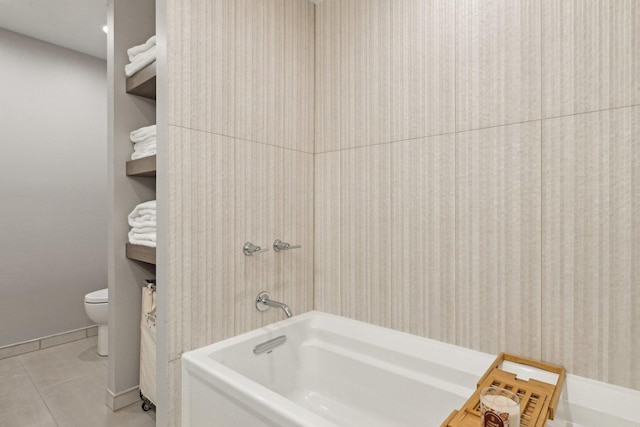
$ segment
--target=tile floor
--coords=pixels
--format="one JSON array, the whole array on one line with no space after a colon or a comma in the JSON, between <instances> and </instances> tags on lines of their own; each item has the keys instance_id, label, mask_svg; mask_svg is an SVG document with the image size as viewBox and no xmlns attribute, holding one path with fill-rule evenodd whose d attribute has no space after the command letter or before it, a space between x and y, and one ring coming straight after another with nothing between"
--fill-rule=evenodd
<instances>
[{"instance_id":1,"label":"tile floor","mask_svg":"<svg viewBox=\"0 0 640 427\"><path fill-rule=\"evenodd\" d=\"M107 358L98 356L96 352L97 336L29 353L0 360L0 425L10 427L76 427L155 427L155 414L152 410L146 413L141 410L139 402L113 413L106 405Z\"/></svg>"}]
</instances>

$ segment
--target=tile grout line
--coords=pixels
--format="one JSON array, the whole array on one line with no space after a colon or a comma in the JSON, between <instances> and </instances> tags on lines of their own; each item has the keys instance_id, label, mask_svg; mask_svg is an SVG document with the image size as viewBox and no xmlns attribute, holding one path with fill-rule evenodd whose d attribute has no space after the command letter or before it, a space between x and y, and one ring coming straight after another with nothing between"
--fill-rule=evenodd
<instances>
[{"instance_id":1,"label":"tile grout line","mask_svg":"<svg viewBox=\"0 0 640 427\"><path fill-rule=\"evenodd\" d=\"M387 213L389 221L387 232L390 239L392 235L393 223L393 211L392 207L394 191L393 180L394 174L392 146L389 146L388 158L389 166L389 195L387 207ZM389 297L387 302L388 306L387 309L389 313L388 327L392 327L394 324L395 311L393 302L394 290L393 268L394 266L393 247L390 247L391 256L389 256L389 270L388 287ZM392 59L391 48L392 40L389 41L389 59L387 63L387 70L389 82L389 96L391 91L392 72L391 68ZM392 20L393 12L392 3L389 1L388 20L388 25L390 38L393 38ZM388 115L387 120L390 125L392 121L391 108L387 108Z\"/></svg>"},{"instance_id":2,"label":"tile grout line","mask_svg":"<svg viewBox=\"0 0 640 427\"><path fill-rule=\"evenodd\" d=\"M454 238L453 245L453 275L454 297L453 305L454 313L457 313L458 305L459 289L457 268L458 248L458 214L457 210L458 202L457 192L458 184L457 168L458 158L458 125L457 121L458 103L458 53L458 12L459 2L454 2L453 8L454 22L454 107L454 126L455 132L453 137L454 141L454 171L453 180L454 184L453 193ZM458 344L459 339L457 330L459 320L457 315L453 315L453 329L450 333L449 338L453 343Z\"/></svg>"},{"instance_id":3,"label":"tile grout line","mask_svg":"<svg viewBox=\"0 0 640 427\"><path fill-rule=\"evenodd\" d=\"M539 4L540 10L540 115L541 119L540 128L540 254L540 286L539 290L540 304L539 308L540 320L540 328L538 332L539 346L539 360L542 360L542 356L544 352L543 329L543 318L544 292L543 273L544 269L543 264L543 251L544 221L543 214L544 192L544 167L543 152L544 138L543 134L544 106L544 44L544 11L544 2Z\"/></svg>"},{"instance_id":4,"label":"tile grout line","mask_svg":"<svg viewBox=\"0 0 640 427\"><path fill-rule=\"evenodd\" d=\"M16 356L18 361L24 370L27 374L31 383L36 391L40 399L46 408L51 418L54 422L56 426L60 426L41 392L40 388L39 388L28 369L24 364L20 357L21 356Z\"/></svg>"},{"instance_id":5,"label":"tile grout line","mask_svg":"<svg viewBox=\"0 0 640 427\"><path fill-rule=\"evenodd\" d=\"M221 133L208 131L179 125L169 124L169 126L191 131L210 134L212 135L221 136L226 138L245 142L249 142L264 145L269 147L278 148L286 150L298 152L306 154L315 154L315 153L297 149L269 143L247 139Z\"/></svg>"},{"instance_id":6,"label":"tile grout line","mask_svg":"<svg viewBox=\"0 0 640 427\"><path fill-rule=\"evenodd\" d=\"M313 188L312 201L312 222L311 237L313 244L311 262L311 304L312 310L316 310L316 286L315 279L316 247L317 226L316 209L317 187L316 172L317 168L316 161L316 136L317 92L317 57L318 45L317 22L317 10L318 6L314 2L313 7L313 44L314 48L313 57L313 94L312 125L312 142L313 154L312 152L313 165L312 188Z\"/></svg>"},{"instance_id":7,"label":"tile grout line","mask_svg":"<svg viewBox=\"0 0 640 427\"><path fill-rule=\"evenodd\" d=\"M640 103L631 105L609 108L597 110L550 117L529 120L518 122L497 125L486 127L442 133L398 140L388 141L339 149L324 151L316 154L321 154L352 150L377 146L387 144L391 144L438 137L485 130L503 127L527 124L536 122L576 116L589 114L609 112L610 111L628 108L635 108L640 107ZM271 144L267 144L255 141L249 141L254 142L271 146ZM294 151L301 151L299 150L291 149ZM275 146L274 147L282 148L283 147ZM193 129L191 130L198 131Z\"/></svg>"}]
</instances>

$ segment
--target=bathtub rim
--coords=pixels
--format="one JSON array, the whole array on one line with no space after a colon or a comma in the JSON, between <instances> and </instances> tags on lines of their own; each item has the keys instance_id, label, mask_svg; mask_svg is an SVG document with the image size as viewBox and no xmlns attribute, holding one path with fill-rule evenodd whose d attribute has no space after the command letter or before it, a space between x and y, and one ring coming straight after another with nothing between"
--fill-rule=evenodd
<instances>
[{"instance_id":1,"label":"bathtub rim","mask_svg":"<svg viewBox=\"0 0 640 427\"><path fill-rule=\"evenodd\" d=\"M474 350L336 315L314 310L258 328L236 336L183 353L182 369L184 373L190 363L197 366L200 374L208 374L231 388L237 388L233 394L237 399L241 396L247 396L255 403L263 404L275 413L294 419L301 426L332 427L336 425L270 389L250 379L208 356L219 350L259 337L266 339L274 338L282 329L310 319L318 319L322 321L347 323L349 331L354 328L367 328L367 334L380 334L384 337L392 337L396 340L412 342L417 346L428 344L436 349L448 349L458 356L470 357L462 366L456 363L459 357L440 357L441 353L437 352L425 359L435 363L439 363L451 369L471 374L479 379L496 356ZM559 415L570 415L577 409L583 408L600 413L604 416L614 416L634 424L637 416L636 408L640 407L640 391L567 373L564 387L558 405ZM206 379L210 384L219 389L217 385ZM186 384L183 380L183 399ZM574 423L573 419L561 418Z\"/></svg>"}]
</instances>

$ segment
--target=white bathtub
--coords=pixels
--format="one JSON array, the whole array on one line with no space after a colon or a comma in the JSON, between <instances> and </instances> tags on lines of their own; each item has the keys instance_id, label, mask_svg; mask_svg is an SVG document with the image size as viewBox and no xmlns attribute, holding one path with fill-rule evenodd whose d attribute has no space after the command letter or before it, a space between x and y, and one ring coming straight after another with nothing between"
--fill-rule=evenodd
<instances>
[{"instance_id":1,"label":"white bathtub","mask_svg":"<svg viewBox=\"0 0 640 427\"><path fill-rule=\"evenodd\" d=\"M452 410L461 407L474 390L477 380L497 356L478 352L336 316L318 312L309 312L233 338L186 353L182 357L182 427L212 426L237 427L269 426L276 427L301 426L315 427L344 426L439 426ZM547 423L548 427L640 427L637 411L640 406L640 392L568 375L555 420ZM270 351L255 355L253 350L258 344L285 335L287 340Z\"/></svg>"}]
</instances>

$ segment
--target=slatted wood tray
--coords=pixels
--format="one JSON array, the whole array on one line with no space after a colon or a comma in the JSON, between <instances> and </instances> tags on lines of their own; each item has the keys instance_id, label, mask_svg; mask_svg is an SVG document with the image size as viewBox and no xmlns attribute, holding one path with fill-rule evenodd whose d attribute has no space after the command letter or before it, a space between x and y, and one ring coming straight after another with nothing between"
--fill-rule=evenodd
<instances>
[{"instance_id":1,"label":"slatted wood tray","mask_svg":"<svg viewBox=\"0 0 640 427\"><path fill-rule=\"evenodd\" d=\"M540 362L505 353L501 353L477 383L477 389L460 410L454 410L440 427L481 427L480 400L480 392L484 387L494 386L506 389L518 395L520 399L521 411L521 427L544 427L547 419L554 419L557 404L562 388L566 372L563 367ZM544 370L559 375L556 384L550 384L534 379L524 380L517 378L515 374L501 369L504 361L511 362Z\"/></svg>"}]
</instances>

